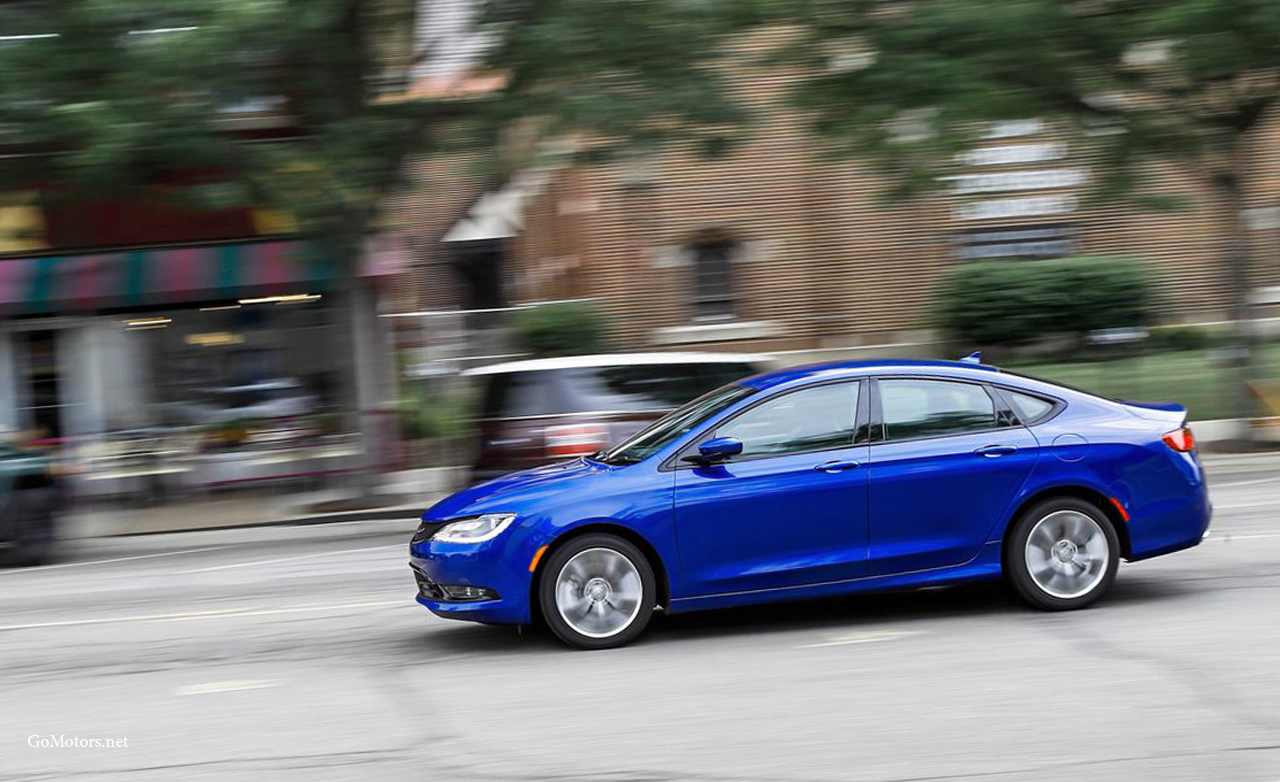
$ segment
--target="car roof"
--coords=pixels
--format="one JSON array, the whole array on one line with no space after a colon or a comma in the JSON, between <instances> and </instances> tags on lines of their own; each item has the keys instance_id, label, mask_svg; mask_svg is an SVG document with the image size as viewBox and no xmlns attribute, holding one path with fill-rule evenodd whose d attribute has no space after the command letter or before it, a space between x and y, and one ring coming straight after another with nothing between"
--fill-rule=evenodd
<instances>
[{"instance_id":1,"label":"car roof","mask_svg":"<svg viewBox=\"0 0 1280 782\"><path fill-rule=\"evenodd\" d=\"M748 354L701 352L655 352L649 353L581 355L504 362L462 371L462 376L481 376L519 372L579 368L645 365L700 364L742 363L761 364L774 360L771 356L764 354Z\"/></svg>"},{"instance_id":2,"label":"car roof","mask_svg":"<svg viewBox=\"0 0 1280 782\"><path fill-rule=\"evenodd\" d=\"M999 368L985 364L957 361L910 359L884 359L875 360L843 361L791 367L761 374L742 380L741 384L759 390L763 390L795 381L811 378L853 376L877 373L891 373L897 371L942 370L936 374L952 377L972 377L981 378L988 373L999 373Z\"/></svg>"}]
</instances>

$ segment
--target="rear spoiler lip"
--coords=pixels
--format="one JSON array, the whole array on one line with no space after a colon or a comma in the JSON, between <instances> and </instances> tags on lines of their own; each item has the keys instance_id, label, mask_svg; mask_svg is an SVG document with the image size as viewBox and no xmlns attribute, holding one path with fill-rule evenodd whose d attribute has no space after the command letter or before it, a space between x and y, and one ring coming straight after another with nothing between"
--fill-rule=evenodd
<instances>
[{"instance_id":1,"label":"rear spoiler lip","mask_svg":"<svg viewBox=\"0 0 1280 782\"><path fill-rule=\"evenodd\" d=\"M1172 402L1136 402L1125 400L1118 400L1129 412L1137 417L1150 420L1167 422L1174 426L1184 426L1187 421L1187 410L1184 405Z\"/></svg>"}]
</instances>

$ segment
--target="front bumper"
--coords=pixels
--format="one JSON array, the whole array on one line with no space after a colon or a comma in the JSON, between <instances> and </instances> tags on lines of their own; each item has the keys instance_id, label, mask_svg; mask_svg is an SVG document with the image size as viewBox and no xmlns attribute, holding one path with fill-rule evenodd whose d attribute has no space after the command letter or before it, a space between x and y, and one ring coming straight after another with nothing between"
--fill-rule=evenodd
<instances>
[{"instance_id":1,"label":"front bumper","mask_svg":"<svg viewBox=\"0 0 1280 782\"><path fill-rule=\"evenodd\" d=\"M528 559L507 554L507 547L485 545L469 547L427 541L411 543L409 564L418 588L416 601L440 617L496 624L528 624L532 620L529 600L532 575L527 571ZM458 591L468 586L488 590L498 596L491 599L459 598Z\"/></svg>"}]
</instances>

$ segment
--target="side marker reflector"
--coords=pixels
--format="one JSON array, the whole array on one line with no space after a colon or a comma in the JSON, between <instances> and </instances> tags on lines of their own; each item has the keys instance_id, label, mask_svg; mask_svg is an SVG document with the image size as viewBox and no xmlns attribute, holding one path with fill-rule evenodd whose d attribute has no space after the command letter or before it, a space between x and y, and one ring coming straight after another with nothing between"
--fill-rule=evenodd
<instances>
[{"instance_id":1,"label":"side marker reflector","mask_svg":"<svg viewBox=\"0 0 1280 782\"><path fill-rule=\"evenodd\" d=\"M1114 497L1109 497L1110 500L1120 514L1125 523L1129 521L1129 514L1119 500Z\"/></svg>"},{"instance_id":2,"label":"side marker reflector","mask_svg":"<svg viewBox=\"0 0 1280 782\"><path fill-rule=\"evenodd\" d=\"M538 549L534 555L529 566L529 572L532 573L535 571L540 560L548 548L548 545L544 545Z\"/></svg>"}]
</instances>

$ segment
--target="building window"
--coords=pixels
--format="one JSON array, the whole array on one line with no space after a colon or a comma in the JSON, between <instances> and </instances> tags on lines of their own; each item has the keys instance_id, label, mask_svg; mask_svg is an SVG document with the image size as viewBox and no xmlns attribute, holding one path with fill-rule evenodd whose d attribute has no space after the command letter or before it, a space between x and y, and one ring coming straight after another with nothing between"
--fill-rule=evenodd
<instances>
[{"instance_id":1,"label":"building window","mask_svg":"<svg viewBox=\"0 0 1280 782\"><path fill-rule=\"evenodd\" d=\"M696 320L722 320L734 317L732 263L738 246L732 240L718 233L708 233L691 244L691 254L693 265L693 312Z\"/></svg>"},{"instance_id":2,"label":"building window","mask_svg":"<svg viewBox=\"0 0 1280 782\"><path fill-rule=\"evenodd\" d=\"M1047 224L977 229L963 232L959 235L955 253L959 260L1023 259L1053 258L1074 254L1077 245L1075 233L1071 225Z\"/></svg>"}]
</instances>

